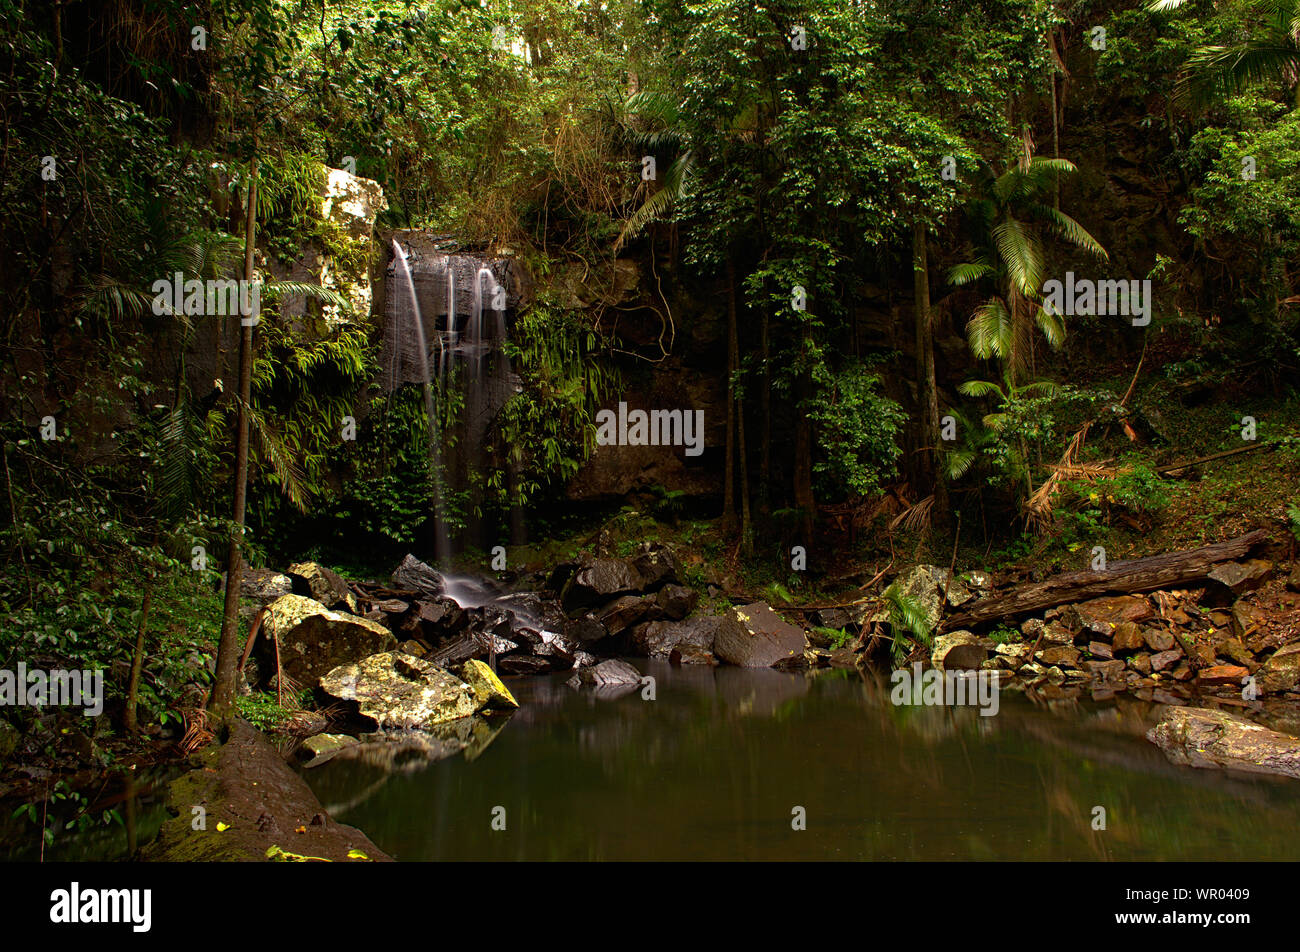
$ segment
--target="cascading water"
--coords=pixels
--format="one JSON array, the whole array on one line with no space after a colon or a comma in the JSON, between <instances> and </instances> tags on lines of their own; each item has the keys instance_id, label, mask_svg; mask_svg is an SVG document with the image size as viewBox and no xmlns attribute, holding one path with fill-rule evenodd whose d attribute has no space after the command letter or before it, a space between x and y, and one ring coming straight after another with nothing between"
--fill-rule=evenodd
<instances>
[{"instance_id":1,"label":"cascading water","mask_svg":"<svg viewBox=\"0 0 1300 952\"><path fill-rule=\"evenodd\" d=\"M418 382L425 386L431 424L431 458L440 476L435 507L436 559L445 570L454 543L486 549L496 540L484 540L480 518L493 419L518 388L504 351L508 339L504 290L513 282L511 261L442 251L436 239L418 232L406 232L394 240L394 293L387 295L388 322L385 334L387 389L392 390L404 383ZM444 509L455 487L466 493L464 530L453 538ZM510 540L523 541L522 513L513 507L510 516ZM463 396L463 410L456 415L441 401L459 387ZM436 362L428 350L435 336L440 344ZM439 404L433 407L433 380L441 386ZM421 313L420 300L433 323L426 329ZM513 467L507 474L508 486L516 482Z\"/></svg>"},{"instance_id":2,"label":"cascading water","mask_svg":"<svg viewBox=\"0 0 1300 952\"><path fill-rule=\"evenodd\" d=\"M413 320L418 344L418 359L423 379L423 389L429 433L429 457L434 484L435 530L435 548L437 561L441 567L445 567L450 557L450 547L444 508L442 480L441 449L441 436L434 404L432 385L429 374L427 346L418 298L406 254L395 239L393 245L397 266L405 280L411 303Z\"/></svg>"}]
</instances>

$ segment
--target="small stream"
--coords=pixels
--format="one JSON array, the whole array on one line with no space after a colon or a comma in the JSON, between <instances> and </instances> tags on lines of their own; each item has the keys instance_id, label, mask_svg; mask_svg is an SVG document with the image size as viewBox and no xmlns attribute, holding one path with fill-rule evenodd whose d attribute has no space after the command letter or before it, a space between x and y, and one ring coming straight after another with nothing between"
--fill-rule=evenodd
<instances>
[{"instance_id":1,"label":"small stream","mask_svg":"<svg viewBox=\"0 0 1300 952\"><path fill-rule=\"evenodd\" d=\"M1293 781L1176 767L1141 735L1154 720L1154 708L1139 701L1035 703L1023 695L1004 691L998 715L981 718L975 708L893 706L887 680L875 683L846 670L791 673L764 669L685 667L633 658L634 665L655 678L655 700L643 700L640 688L613 698L567 688L563 674L508 680L522 708L472 758L407 762L397 771L339 758L303 773L334 819L357 826L398 860L1296 860L1300 845L1288 832L1300 825L1300 807ZM793 808L806 809L806 830L792 830ZM1106 830L1092 829L1095 806L1106 808ZM505 807L505 830L492 829L494 807Z\"/></svg>"}]
</instances>

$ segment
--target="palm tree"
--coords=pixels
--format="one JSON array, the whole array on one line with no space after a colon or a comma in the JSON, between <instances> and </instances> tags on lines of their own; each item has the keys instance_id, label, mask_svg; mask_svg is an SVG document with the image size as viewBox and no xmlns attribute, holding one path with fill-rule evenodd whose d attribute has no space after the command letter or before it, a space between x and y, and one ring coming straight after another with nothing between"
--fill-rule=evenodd
<instances>
[{"instance_id":1,"label":"palm tree","mask_svg":"<svg viewBox=\"0 0 1300 952\"><path fill-rule=\"evenodd\" d=\"M972 398L994 397L997 409L981 418L981 426L971 426L963 417L960 429L966 438L962 444L948 453L946 470L949 478L955 480L966 474L980 455L993 451L1002 457L1005 476L1015 486L1025 485L1026 498L1034 493L1029 449L1024 433L1015 426L1016 418L1013 412L1019 402L1037 397L1050 397L1060 390L1053 381L1040 380L1017 386L1007 372L1001 385L993 381L975 380L965 382L958 387L959 393Z\"/></svg>"},{"instance_id":2,"label":"palm tree","mask_svg":"<svg viewBox=\"0 0 1300 952\"><path fill-rule=\"evenodd\" d=\"M652 128L646 132L632 131L629 136L632 145L646 154L670 154L675 156L665 172L657 190L649 194L638 208L626 219L614 246L614 253L618 252L626 242L639 233L650 223L663 217L686 194L694 164L694 154L688 146L686 133L682 126L679 102L659 91L644 90L631 95L626 105L628 113L648 121Z\"/></svg>"},{"instance_id":3,"label":"palm tree","mask_svg":"<svg viewBox=\"0 0 1300 952\"><path fill-rule=\"evenodd\" d=\"M1259 8L1262 33L1229 45L1207 45L1196 50L1189 59L1179 84L1180 94L1185 98L1201 103L1211 96L1224 96L1234 94L1249 86L1279 81L1293 87L1293 105L1300 107L1300 2L1296 0L1262 0ZM1188 0L1154 0L1147 7L1152 12L1167 12L1183 7Z\"/></svg>"},{"instance_id":4,"label":"palm tree","mask_svg":"<svg viewBox=\"0 0 1300 952\"><path fill-rule=\"evenodd\" d=\"M999 292L975 310L966 327L972 352L981 359L998 358L1012 383L1018 383L1033 364L1033 329L1037 326L1053 349L1059 347L1066 333L1061 316L1044 307L1040 299L1045 270L1041 228L1102 259L1108 258L1104 249L1077 221L1052 206L1050 192L1058 174L1076 171L1068 160L1034 156L1024 159L998 177L988 177L982 194L968 204L965 215L976 231L976 259L954 266L946 275L951 284L964 285L983 280L992 281Z\"/></svg>"}]
</instances>

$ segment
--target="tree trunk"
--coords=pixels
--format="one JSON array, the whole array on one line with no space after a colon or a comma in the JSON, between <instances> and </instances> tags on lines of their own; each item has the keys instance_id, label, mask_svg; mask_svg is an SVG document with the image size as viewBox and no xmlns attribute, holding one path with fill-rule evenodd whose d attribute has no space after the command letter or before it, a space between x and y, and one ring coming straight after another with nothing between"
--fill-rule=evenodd
<instances>
[{"instance_id":1,"label":"tree trunk","mask_svg":"<svg viewBox=\"0 0 1300 952\"><path fill-rule=\"evenodd\" d=\"M771 448L772 421L771 416L770 314L765 305L761 325L762 374L760 400L761 404L760 465L758 492L758 507L761 518L766 519L770 512Z\"/></svg>"},{"instance_id":2,"label":"tree trunk","mask_svg":"<svg viewBox=\"0 0 1300 952\"><path fill-rule=\"evenodd\" d=\"M927 227L922 221L913 225L913 258L916 370L921 427L917 469L923 484L918 488L918 493L931 486L935 498L931 511L936 519L946 520L948 504L946 486L938 475L936 446L940 436L940 429L934 354L934 345L928 270Z\"/></svg>"},{"instance_id":3,"label":"tree trunk","mask_svg":"<svg viewBox=\"0 0 1300 952\"><path fill-rule=\"evenodd\" d=\"M146 633L152 598L153 580L151 576L146 582L136 640L132 661L123 720L126 733L133 734L138 731L137 709L139 684L142 672Z\"/></svg>"},{"instance_id":4,"label":"tree trunk","mask_svg":"<svg viewBox=\"0 0 1300 952\"><path fill-rule=\"evenodd\" d=\"M1217 563L1244 557L1253 546L1266 540L1266 530L1256 530L1230 540L1185 551L1168 553L1131 561L1114 563L1104 570L1067 573L1046 581L1023 585L985 597L966 611L948 619L943 628L951 630L1007 617L1035 612L1069 602L1112 594L1147 592L1169 587L1204 581Z\"/></svg>"},{"instance_id":5,"label":"tree trunk","mask_svg":"<svg viewBox=\"0 0 1300 952\"><path fill-rule=\"evenodd\" d=\"M238 642L238 611L242 566L241 545L245 519L249 448L249 407L251 403L251 384L253 357L253 324L241 320L239 394L236 440L236 460L232 528L228 550L223 619L216 663L216 672L208 710L219 722L228 719L232 712L236 692L237 662L240 649ZM256 135L254 136L254 152L251 160L245 231L244 281L252 283L254 271L254 259L258 164Z\"/></svg>"},{"instance_id":6,"label":"tree trunk","mask_svg":"<svg viewBox=\"0 0 1300 952\"><path fill-rule=\"evenodd\" d=\"M734 264L728 259L727 269L728 287L728 354L726 396L726 432L723 527L727 531L734 529L736 518L734 485L735 481L735 439L736 419L734 386L738 349L738 335L736 321Z\"/></svg>"}]
</instances>

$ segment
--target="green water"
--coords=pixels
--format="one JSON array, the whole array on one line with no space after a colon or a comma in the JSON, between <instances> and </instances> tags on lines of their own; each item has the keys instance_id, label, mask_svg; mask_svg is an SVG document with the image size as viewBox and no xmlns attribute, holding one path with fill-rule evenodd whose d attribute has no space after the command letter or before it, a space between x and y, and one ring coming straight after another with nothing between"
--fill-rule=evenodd
<instances>
[{"instance_id":1,"label":"green water","mask_svg":"<svg viewBox=\"0 0 1300 952\"><path fill-rule=\"evenodd\" d=\"M399 860L1227 860L1300 858L1300 786L1294 781L1174 767L1142 735L1154 711L1137 701L1037 703L1005 691L997 715L982 718L974 708L897 707L889 703L889 683L864 680L853 672L788 673L766 670L683 668L637 659L633 663L656 680L654 701L636 691L610 700L571 690L560 675L508 681L522 707L471 761L459 755L433 763L415 756L395 770L337 758L303 774L335 819L360 827L383 849ZM806 812L806 830L791 829L796 806ZM1104 807L1106 830L1094 830L1094 806ZM495 807L504 807L504 831L492 827Z\"/></svg>"}]
</instances>

